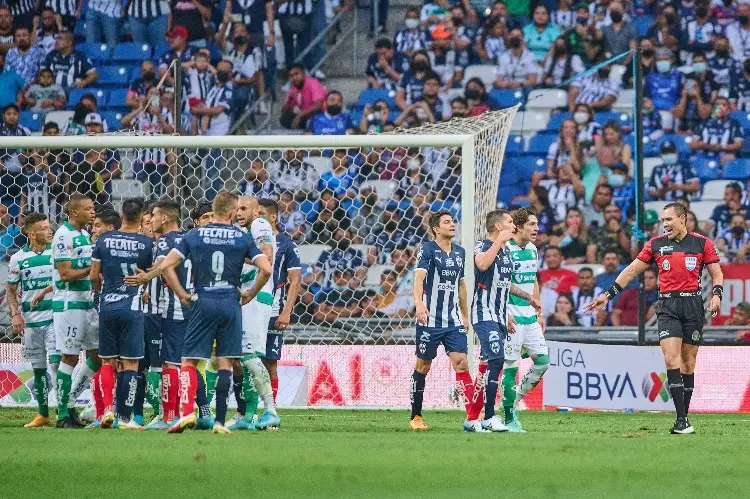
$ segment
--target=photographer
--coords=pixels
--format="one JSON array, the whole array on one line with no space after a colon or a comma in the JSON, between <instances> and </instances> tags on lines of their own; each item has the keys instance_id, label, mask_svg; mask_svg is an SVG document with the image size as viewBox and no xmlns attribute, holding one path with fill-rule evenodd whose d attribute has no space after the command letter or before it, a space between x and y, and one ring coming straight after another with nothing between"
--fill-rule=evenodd
<instances>
[{"instance_id":1,"label":"photographer","mask_svg":"<svg viewBox=\"0 0 750 499\"><path fill-rule=\"evenodd\" d=\"M390 121L390 110L386 101L379 100L372 104L366 104L364 108L362 116L359 123L359 130L363 133L382 133L384 125Z\"/></svg>"},{"instance_id":2,"label":"photographer","mask_svg":"<svg viewBox=\"0 0 750 499\"><path fill-rule=\"evenodd\" d=\"M711 101L716 91L712 73L707 68L706 56L702 53L696 53L693 57L693 72L686 75L686 80L681 93L680 99L674 109L674 116L680 119L680 131L697 132L702 121L708 119L711 114Z\"/></svg>"}]
</instances>

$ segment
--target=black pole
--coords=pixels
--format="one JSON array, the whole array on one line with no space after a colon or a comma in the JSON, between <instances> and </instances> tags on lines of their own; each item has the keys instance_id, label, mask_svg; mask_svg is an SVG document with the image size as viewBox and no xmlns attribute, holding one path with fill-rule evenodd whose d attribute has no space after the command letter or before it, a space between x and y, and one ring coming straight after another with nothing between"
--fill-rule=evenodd
<instances>
[{"instance_id":1,"label":"black pole","mask_svg":"<svg viewBox=\"0 0 750 499\"><path fill-rule=\"evenodd\" d=\"M639 235L643 235L645 230L644 217L644 189L643 166L643 136L642 117L643 83L641 56L641 49L637 48L634 53L633 62L635 69L634 87L635 91L634 118L636 152L635 156L636 204L636 210L637 230ZM644 275L640 273L638 279L638 345L645 345L645 329L646 315L644 285ZM635 241L639 253L643 246L643 239L639 236Z\"/></svg>"}]
</instances>

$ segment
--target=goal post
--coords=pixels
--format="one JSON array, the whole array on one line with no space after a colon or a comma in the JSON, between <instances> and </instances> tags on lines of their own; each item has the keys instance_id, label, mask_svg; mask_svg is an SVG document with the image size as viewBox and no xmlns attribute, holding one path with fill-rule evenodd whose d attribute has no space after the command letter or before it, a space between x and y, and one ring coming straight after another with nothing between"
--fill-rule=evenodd
<instances>
[{"instance_id":1,"label":"goal post","mask_svg":"<svg viewBox=\"0 0 750 499\"><path fill-rule=\"evenodd\" d=\"M415 334L412 304L402 291L409 287L409 270L418 246L426 240L425 224L430 212L448 208L460 224L456 240L466 249L465 276L470 307L474 280L473 250L475 241L485 236L484 217L497 206L499 175L516 107L478 116L375 135L318 136L308 135L199 136L153 135L135 131L99 135L2 137L0 161L13 156L21 171L0 171L17 179L17 191L3 199L15 221L24 211L47 211L55 227L64 220L61 212L67 197L88 182L98 206L116 205L128 196L153 200L166 197L182 202L184 220L189 220L191 209L220 190L277 199L282 209L281 223L298 245L304 273L300 312L294 311L295 324L285 334L279 373L281 389L278 402L283 406L407 407L409 402L408 381L413 365ZM441 351L428 378L425 407L455 407L449 363ZM19 338L0 323L0 364L21 364ZM475 368L474 334L470 331L470 362ZM119 178L102 175L111 171L116 161ZM397 278L399 294L387 283ZM86 180L88 170L95 170L92 181ZM391 259L399 250L400 261ZM9 401L0 396L0 406ZM13 400L24 400L18 393Z\"/></svg>"}]
</instances>

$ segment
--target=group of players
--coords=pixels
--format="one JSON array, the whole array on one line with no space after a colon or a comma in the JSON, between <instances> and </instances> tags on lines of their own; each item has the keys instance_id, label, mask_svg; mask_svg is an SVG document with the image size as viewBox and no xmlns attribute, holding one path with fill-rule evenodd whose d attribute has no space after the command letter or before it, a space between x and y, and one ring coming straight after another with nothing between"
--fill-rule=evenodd
<instances>
[{"instance_id":1,"label":"group of players","mask_svg":"<svg viewBox=\"0 0 750 499\"><path fill-rule=\"evenodd\" d=\"M236 429L264 429L280 427L275 401L278 385L276 363L280 357L283 331L289 324L291 311L300 288L301 272L298 252L292 240L277 231L278 205L272 200L258 200L222 191L211 204L201 202L191 214L196 228L187 232L180 229L180 205L166 199L147 207L141 199L124 200L121 215L111 209L96 213L91 199L73 194L67 206L67 220L53 236L48 219L39 213L25 214L24 229L30 243L11 258L8 296L14 332L21 334L23 359L32 365L39 413L26 427L49 425L47 364L56 380L58 428L81 428L83 419L94 419L89 427L129 429L160 429L175 433L194 427L224 434ZM95 418L79 417L74 408L77 397L91 385ZM227 401L232 384L239 409L232 420L226 421ZM143 427L144 398L154 407L155 418ZM86 354L86 362L73 374L82 352ZM259 420L255 414L262 398L265 409ZM212 414L209 404L216 394L216 414Z\"/></svg>"}]
</instances>

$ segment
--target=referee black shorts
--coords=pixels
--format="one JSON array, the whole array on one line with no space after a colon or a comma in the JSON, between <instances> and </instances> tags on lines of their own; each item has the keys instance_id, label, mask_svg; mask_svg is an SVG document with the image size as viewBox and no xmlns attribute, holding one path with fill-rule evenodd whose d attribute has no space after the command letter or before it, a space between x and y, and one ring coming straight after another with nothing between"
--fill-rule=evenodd
<instances>
[{"instance_id":1,"label":"referee black shorts","mask_svg":"<svg viewBox=\"0 0 750 499\"><path fill-rule=\"evenodd\" d=\"M684 343L695 345L703 344L703 329L705 321L705 313L704 304L699 292L682 292L660 293L656 307L659 341L668 338L681 338Z\"/></svg>"}]
</instances>

